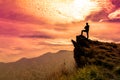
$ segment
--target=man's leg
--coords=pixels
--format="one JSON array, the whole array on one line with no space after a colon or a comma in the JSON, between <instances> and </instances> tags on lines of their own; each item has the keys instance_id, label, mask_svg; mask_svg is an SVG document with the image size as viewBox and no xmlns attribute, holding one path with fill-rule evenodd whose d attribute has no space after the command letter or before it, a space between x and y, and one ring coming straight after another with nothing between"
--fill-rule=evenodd
<instances>
[{"instance_id":1,"label":"man's leg","mask_svg":"<svg viewBox=\"0 0 120 80\"><path fill-rule=\"evenodd\" d=\"M85 30L82 30L81 33L82 36L84 31L85 33Z\"/></svg>"},{"instance_id":2,"label":"man's leg","mask_svg":"<svg viewBox=\"0 0 120 80\"><path fill-rule=\"evenodd\" d=\"M87 32L87 40L89 37L89 32L87 30L86 34Z\"/></svg>"},{"instance_id":3,"label":"man's leg","mask_svg":"<svg viewBox=\"0 0 120 80\"><path fill-rule=\"evenodd\" d=\"M81 35L83 35L83 29L81 32Z\"/></svg>"}]
</instances>

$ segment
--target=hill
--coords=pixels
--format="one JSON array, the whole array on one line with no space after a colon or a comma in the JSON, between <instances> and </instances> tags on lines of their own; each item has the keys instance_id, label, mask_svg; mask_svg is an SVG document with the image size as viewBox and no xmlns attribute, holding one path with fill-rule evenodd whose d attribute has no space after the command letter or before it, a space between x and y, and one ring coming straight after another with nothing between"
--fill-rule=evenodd
<instances>
[{"instance_id":1,"label":"hill","mask_svg":"<svg viewBox=\"0 0 120 80\"><path fill-rule=\"evenodd\" d=\"M74 58L76 65L72 71L70 70L66 70L66 68L65 68L60 72L56 74L57 75L53 77L54 73L50 78L51 79L52 77L52 80L120 80L120 44L104 42L95 41L88 39L84 36L82 35L78 35L77 37L76 35L76 40L77 41L73 40L72 41L74 48Z\"/></svg>"},{"instance_id":2,"label":"hill","mask_svg":"<svg viewBox=\"0 0 120 80\"><path fill-rule=\"evenodd\" d=\"M116 65L120 64L120 57L119 59L120 55L120 45L118 44L113 43L101 42L89 40L85 37L81 35L79 36L77 36L76 41L72 40L73 44L75 48L74 49L74 56L76 63L78 67L83 67L87 64L91 65L89 64L91 64L103 66L111 69L115 67L112 65Z\"/></svg>"},{"instance_id":3,"label":"hill","mask_svg":"<svg viewBox=\"0 0 120 80\"><path fill-rule=\"evenodd\" d=\"M74 71L70 72L71 71L63 70L65 71L60 73L62 74L58 77L54 77L56 78L53 80L120 80L120 44L111 43L105 42L93 41L89 39L88 39L84 36L82 35L78 35L80 36L76 36L76 41L72 40L72 42L74 46L74 57L76 64L76 69L75 67Z\"/></svg>"},{"instance_id":4,"label":"hill","mask_svg":"<svg viewBox=\"0 0 120 80\"><path fill-rule=\"evenodd\" d=\"M0 80L43 80L52 73L58 70L65 64L71 68L71 65L72 67L74 61L73 59L73 55L72 51L60 50L62 51L60 51L56 53L50 53L50 52L43 55L39 57L33 58L31 59L23 58L20 60L16 62L8 63L1 63L0 66Z\"/></svg>"}]
</instances>

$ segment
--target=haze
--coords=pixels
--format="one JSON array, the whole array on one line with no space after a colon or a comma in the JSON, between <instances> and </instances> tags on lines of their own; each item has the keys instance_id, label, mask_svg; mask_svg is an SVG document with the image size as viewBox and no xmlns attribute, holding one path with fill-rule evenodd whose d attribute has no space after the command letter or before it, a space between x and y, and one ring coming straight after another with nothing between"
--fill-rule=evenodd
<instances>
[{"instance_id":1,"label":"haze","mask_svg":"<svg viewBox=\"0 0 120 80\"><path fill-rule=\"evenodd\" d=\"M70 41L71 39L75 39L75 35L79 35L81 30L82 29L83 29L87 21L90 25L90 39L105 41L116 42L120 42L120 36L119 38L120 32L119 26L120 24L120 1L118 0L83 0L34 0L14 0L14 2L10 0L0 0L0 52L0 62L9 62L19 60L20 58L27 57L27 58L36 57L41 55L47 52L55 52L61 50L71 50L73 49L72 45Z\"/></svg>"}]
</instances>

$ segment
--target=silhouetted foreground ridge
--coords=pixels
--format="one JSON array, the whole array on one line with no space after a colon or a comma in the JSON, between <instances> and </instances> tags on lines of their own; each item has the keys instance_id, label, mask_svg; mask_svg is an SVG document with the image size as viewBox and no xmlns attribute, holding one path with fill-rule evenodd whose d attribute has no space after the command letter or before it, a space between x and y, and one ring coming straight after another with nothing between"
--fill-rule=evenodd
<instances>
[{"instance_id":1,"label":"silhouetted foreground ridge","mask_svg":"<svg viewBox=\"0 0 120 80\"><path fill-rule=\"evenodd\" d=\"M84 36L82 35L78 35L80 36L76 36L76 41L72 40L72 42L74 46L74 57L77 67L83 68L86 65L95 65L102 66L108 69L112 69L118 65L120 64L120 48L119 44L103 42L95 41L91 41L93 40L88 39Z\"/></svg>"}]
</instances>

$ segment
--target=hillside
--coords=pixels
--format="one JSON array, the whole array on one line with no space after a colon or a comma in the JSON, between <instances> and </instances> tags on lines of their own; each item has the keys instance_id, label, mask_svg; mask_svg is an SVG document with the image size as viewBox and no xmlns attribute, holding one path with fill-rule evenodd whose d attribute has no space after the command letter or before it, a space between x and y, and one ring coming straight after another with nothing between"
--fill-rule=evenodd
<instances>
[{"instance_id":1,"label":"hillside","mask_svg":"<svg viewBox=\"0 0 120 80\"><path fill-rule=\"evenodd\" d=\"M75 48L74 49L74 57L78 67L83 67L87 64L91 64L103 66L111 69L115 67L113 66L116 65L120 64L120 45L118 44L112 43L108 43L95 41L89 40L85 37L81 35L76 37L76 41L72 40L73 44Z\"/></svg>"},{"instance_id":2,"label":"hillside","mask_svg":"<svg viewBox=\"0 0 120 80\"><path fill-rule=\"evenodd\" d=\"M104 42L95 41L88 39L84 36L82 35L78 35L77 37L76 35L76 40L72 40L72 41L74 48L74 59L76 63L76 68L75 66L73 70L66 70L66 68L65 68L60 72L55 75L54 73L51 77L54 79L51 80L120 80L120 44ZM53 76L54 74L54 77Z\"/></svg>"},{"instance_id":3,"label":"hillside","mask_svg":"<svg viewBox=\"0 0 120 80\"><path fill-rule=\"evenodd\" d=\"M74 57L76 64L76 68L72 72L65 70L63 73L62 71L60 76L62 76L63 77L58 77L54 79L57 80L120 80L120 44L111 43L105 42L93 41L89 39L88 40L85 36L81 35L77 35L79 36L76 36L76 41L72 40L72 42L74 46Z\"/></svg>"},{"instance_id":4,"label":"hillside","mask_svg":"<svg viewBox=\"0 0 120 80\"><path fill-rule=\"evenodd\" d=\"M47 53L39 57L33 58L31 59L23 58L20 60L16 62L8 63L1 63L0 66L0 80L43 80L52 73L58 70L59 70L65 63L67 67L69 64L69 67L73 66L73 62L74 62L73 58L73 54L72 51L60 50L62 51L60 51L56 53Z\"/></svg>"}]
</instances>

